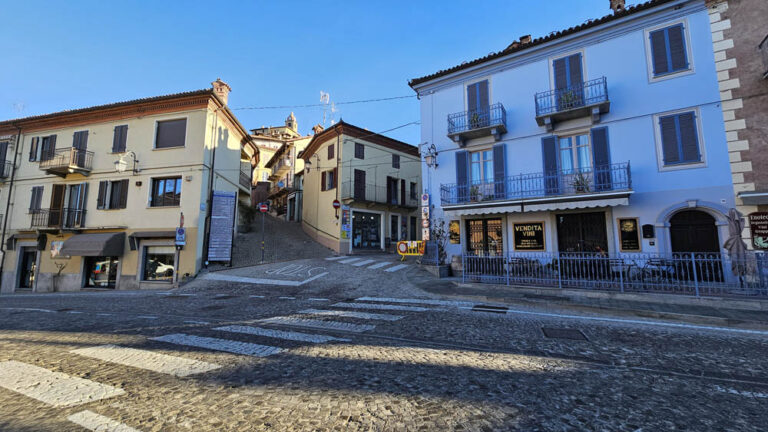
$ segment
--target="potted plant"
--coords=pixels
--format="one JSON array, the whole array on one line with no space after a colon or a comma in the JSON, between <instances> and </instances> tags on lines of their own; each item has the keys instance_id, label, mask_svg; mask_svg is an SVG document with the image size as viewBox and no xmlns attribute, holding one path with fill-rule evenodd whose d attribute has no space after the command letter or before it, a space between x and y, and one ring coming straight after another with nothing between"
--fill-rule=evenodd
<instances>
[{"instance_id":1,"label":"potted plant","mask_svg":"<svg viewBox=\"0 0 768 432\"><path fill-rule=\"evenodd\" d=\"M430 240L437 245L437 264L425 266L428 271L439 278L450 277L450 266L446 264L447 254L446 248L449 240L449 233L445 221L441 219L436 219L430 230Z\"/></svg>"},{"instance_id":2,"label":"potted plant","mask_svg":"<svg viewBox=\"0 0 768 432\"><path fill-rule=\"evenodd\" d=\"M566 90L561 93L558 99L559 110L567 110L572 108L576 106L578 98L576 93L572 90Z\"/></svg>"},{"instance_id":3,"label":"potted plant","mask_svg":"<svg viewBox=\"0 0 768 432\"><path fill-rule=\"evenodd\" d=\"M476 112L472 112L470 116L470 129L476 129L480 127L480 117L478 113Z\"/></svg>"},{"instance_id":4,"label":"potted plant","mask_svg":"<svg viewBox=\"0 0 768 432\"><path fill-rule=\"evenodd\" d=\"M479 187L475 185L470 188L470 201L472 202L476 202L480 200L480 194Z\"/></svg>"},{"instance_id":5,"label":"potted plant","mask_svg":"<svg viewBox=\"0 0 768 432\"><path fill-rule=\"evenodd\" d=\"M579 193L590 192L590 184L589 177L583 173L578 173L572 178L571 185L575 190L575 191Z\"/></svg>"}]
</instances>

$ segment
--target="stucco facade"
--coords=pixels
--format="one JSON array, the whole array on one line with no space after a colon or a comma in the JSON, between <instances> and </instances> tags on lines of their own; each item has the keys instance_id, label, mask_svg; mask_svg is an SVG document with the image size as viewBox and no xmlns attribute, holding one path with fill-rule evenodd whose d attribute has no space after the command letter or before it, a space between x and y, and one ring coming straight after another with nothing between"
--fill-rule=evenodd
<instances>
[{"instance_id":1,"label":"stucco facade","mask_svg":"<svg viewBox=\"0 0 768 432\"><path fill-rule=\"evenodd\" d=\"M105 286L118 289L161 287L181 278L196 275L203 264L205 230L212 162L215 166L212 190L236 192L240 201L247 202L250 192L249 182L242 182L243 175L250 179L250 162L258 159L258 150L251 144L247 133L224 104L226 100L211 90L198 91L10 121L0 122L0 136L8 136L14 141L7 158L16 160L12 189L9 181L0 188L0 198L5 206L7 194L11 194L3 247L2 292L13 292L23 287L37 292L68 291ZM96 263L88 254L52 258L52 248L84 234L124 234L119 253ZM145 277L145 254L156 249L170 255L174 245L174 231L183 212L187 244L175 253L172 264L162 262L167 277ZM62 170L51 169L55 162L42 147L42 142L54 136L56 153L74 154ZM167 125L176 126L174 146L161 147ZM109 283L100 276L93 277L94 273L114 265ZM82 149L72 150L79 142L77 137L88 135ZM115 171L118 159L125 162L125 172ZM117 144L119 130L124 130L122 142ZM28 276L32 258L34 275Z\"/></svg>"},{"instance_id":2,"label":"stucco facade","mask_svg":"<svg viewBox=\"0 0 768 432\"><path fill-rule=\"evenodd\" d=\"M512 252L668 253L701 247L719 253L727 236L725 214L735 204L713 47L709 13L703 0L654 1L536 40L526 37L501 52L410 82L421 102L422 142L437 149L437 168L423 168L424 182L430 195L433 220L455 221L461 233L448 247L448 254L496 254ZM700 246L682 216L699 218L712 242ZM529 247L515 236L516 229L543 229L543 237ZM663 56L664 38L668 38L681 59ZM634 240L622 239L622 228L633 229ZM680 150L669 143L676 140L685 148ZM691 155L683 160L689 146Z\"/></svg>"},{"instance_id":3,"label":"stucco facade","mask_svg":"<svg viewBox=\"0 0 768 432\"><path fill-rule=\"evenodd\" d=\"M388 245L400 240L416 240L420 238L420 228L417 224L418 195L421 191L421 178L420 161L416 147L365 130L347 123L341 122L328 129L318 133L313 137L302 157L305 162L302 222L304 230L322 244L340 253L350 254L367 250L385 250ZM342 207L334 210L333 203L337 199Z\"/></svg>"}]
</instances>

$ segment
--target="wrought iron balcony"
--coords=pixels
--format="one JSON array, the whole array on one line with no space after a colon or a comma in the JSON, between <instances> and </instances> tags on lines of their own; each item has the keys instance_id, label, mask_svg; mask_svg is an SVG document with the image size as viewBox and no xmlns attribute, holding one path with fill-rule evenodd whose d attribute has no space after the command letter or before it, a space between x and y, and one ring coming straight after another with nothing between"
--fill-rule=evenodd
<instances>
[{"instance_id":1,"label":"wrought iron balcony","mask_svg":"<svg viewBox=\"0 0 768 432\"><path fill-rule=\"evenodd\" d=\"M762 57L763 67L763 78L768 80L768 36L766 36L760 44L759 49Z\"/></svg>"},{"instance_id":2,"label":"wrought iron balcony","mask_svg":"<svg viewBox=\"0 0 768 432\"><path fill-rule=\"evenodd\" d=\"M251 175L247 172L240 171L239 176L239 184L250 191L252 184Z\"/></svg>"},{"instance_id":3,"label":"wrought iron balcony","mask_svg":"<svg viewBox=\"0 0 768 432\"><path fill-rule=\"evenodd\" d=\"M60 209L34 209L30 211L31 215L31 227L41 229L76 229L85 227L85 218L86 210L74 208L62 208Z\"/></svg>"},{"instance_id":4,"label":"wrought iron balcony","mask_svg":"<svg viewBox=\"0 0 768 432\"><path fill-rule=\"evenodd\" d=\"M4 180L10 178L13 164L9 161L4 161L0 163L0 180Z\"/></svg>"},{"instance_id":5,"label":"wrought iron balcony","mask_svg":"<svg viewBox=\"0 0 768 432\"><path fill-rule=\"evenodd\" d=\"M269 191L269 198L272 198L278 195L291 192L295 190L293 183L293 181L284 180L280 180L284 183L280 187L279 182L275 182L272 186Z\"/></svg>"},{"instance_id":6,"label":"wrought iron balcony","mask_svg":"<svg viewBox=\"0 0 768 432\"><path fill-rule=\"evenodd\" d=\"M72 147L70 148L58 149L52 152L42 154L39 167L47 173L65 177L69 174L74 173L78 173L88 176L92 170L93 152Z\"/></svg>"},{"instance_id":7,"label":"wrought iron balcony","mask_svg":"<svg viewBox=\"0 0 768 432\"><path fill-rule=\"evenodd\" d=\"M400 188L386 188L388 187L369 183L362 183L351 181L341 183L341 187L340 200L347 202L355 202L377 204L382 204L407 208L414 208L418 207L418 199L411 196L407 193L403 198Z\"/></svg>"},{"instance_id":8,"label":"wrought iron balcony","mask_svg":"<svg viewBox=\"0 0 768 432\"><path fill-rule=\"evenodd\" d=\"M606 78L603 77L565 88L558 89L537 93L535 97L536 111L536 119L539 126L546 126L548 131L553 130L555 122L590 116L594 122L599 122L601 114L609 112L610 108Z\"/></svg>"},{"instance_id":9,"label":"wrought iron balcony","mask_svg":"<svg viewBox=\"0 0 768 432\"><path fill-rule=\"evenodd\" d=\"M488 136L494 136L496 140L499 140L503 134L507 132L506 119L506 111L504 107L500 102L492 105L474 110L465 111L448 115L448 137L463 146L466 140Z\"/></svg>"},{"instance_id":10,"label":"wrought iron balcony","mask_svg":"<svg viewBox=\"0 0 768 432\"><path fill-rule=\"evenodd\" d=\"M524 174L498 179L488 182L472 182L468 184L441 184L441 202L443 206L460 205L474 203L509 201L516 202L533 199L573 196L601 194L631 190L631 174L629 161L600 167L575 170L567 170L544 173Z\"/></svg>"}]
</instances>

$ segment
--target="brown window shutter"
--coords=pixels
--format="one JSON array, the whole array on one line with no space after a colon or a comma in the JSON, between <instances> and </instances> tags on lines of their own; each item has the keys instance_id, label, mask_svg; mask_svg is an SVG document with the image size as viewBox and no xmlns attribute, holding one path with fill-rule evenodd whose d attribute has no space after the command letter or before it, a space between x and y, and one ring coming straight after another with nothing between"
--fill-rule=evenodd
<instances>
[{"instance_id":1,"label":"brown window shutter","mask_svg":"<svg viewBox=\"0 0 768 432\"><path fill-rule=\"evenodd\" d=\"M37 156L39 143L39 137L33 137L31 143L29 157L29 161L35 161L37 160Z\"/></svg>"},{"instance_id":2,"label":"brown window shutter","mask_svg":"<svg viewBox=\"0 0 768 432\"><path fill-rule=\"evenodd\" d=\"M336 188L338 184L338 181L337 168L334 168L333 171L333 188Z\"/></svg>"},{"instance_id":3,"label":"brown window shutter","mask_svg":"<svg viewBox=\"0 0 768 432\"><path fill-rule=\"evenodd\" d=\"M122 180L121 179L119 208L123 209L127 208L127 196L129 184L129 180L127 179L123 179L125 180Z\"/></svg>"},{"instance_id":4,"label":"brown window shutter","mask_svg":"<svg viewBox=\"0 0 768 432\"><path fill-rule=\"evenodd\" d=\"M109 185L109 181L100 181L99 184L98 194L97 201L97 209L105 209L106 196Z\"/></svg>"},{"instance_id":5,"label":"brown window shutter","mask_svg":"<svg viewBox=\"0 0 768 432\"><path fill-rule=\"evenodd\" d=\"M405 204L406 190L406 183L404 179L402 179L400 180L401 184L401 198L400 205L404 205Z\"/></svg>"},{"instance_id":6,"label":"brown window shutter","mask_svg":"<svg viewBox=\"0 0 768 432\"><path fill-rule=\"evenodd\" d=\"M325 171L321 173L321 191L325 191L326 189L326 173Z\"/></svg>"}]
</instances>

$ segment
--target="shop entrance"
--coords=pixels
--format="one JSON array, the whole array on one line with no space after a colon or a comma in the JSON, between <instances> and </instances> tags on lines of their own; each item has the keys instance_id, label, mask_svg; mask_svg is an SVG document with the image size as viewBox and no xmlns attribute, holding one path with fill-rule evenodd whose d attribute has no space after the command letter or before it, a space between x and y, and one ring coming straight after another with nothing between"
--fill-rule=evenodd
<instances>
[{"instance_id":1,"label":"shop entrance","mask_svg":"<svg viewBox=\"0 0 768 432\"><path fill-rule=\"evenodd\" d=\"M22 247L20 251L20 264L19 273L20 277L19 282L19 288L24 289L31 289L33 288L36 275L36 264L37 252L34 247Z\"/></svg>"},{"instance_id":2,"label":"shop entrance","mask_svg":"<svg viewBox=\"0 0 768 432\"><path fill-rule=\"evenodd\" d=\"M576 252L607 253L608 249L607 233L604 212L592 212L590 213L560 214L556 216L557 221L558 248L561 253Z\"/></svg>"},{"instance_id":3,"label":"shop entrance","mask_svg":"<svg viewBox=\"0 0 768 432\"><path fill-rule=\"evenodd\" d=\"M501 219L475 219L466 221L466 230L468 237L468 252L478 256L499 256L503 254L503 225Z\"/></svg>"},{"instance_id":4,"label":"shop entrance","mask_svg":"<svg viewBox=\"0 0 768 432\"><path fill-rule=\"evenodd\" d=\"M353 211L352 222L352 233L353 243L352 245L354 249L365 249L374 250L381 249L381 215L376 213L361 212Z\"/></svg>"},{"instance_id":5,"label":"shop entrance","mask_svg":"<svg viewBox=\"0 0 768 432\"><path fill-rule=\"evenodd\" d=\"M672 252L716 253L720 251L719 240L715 219L710 215L704 212L696 210L686 210L675 214L670 220L670 235Z\"/></svg>"}]
</instances>

